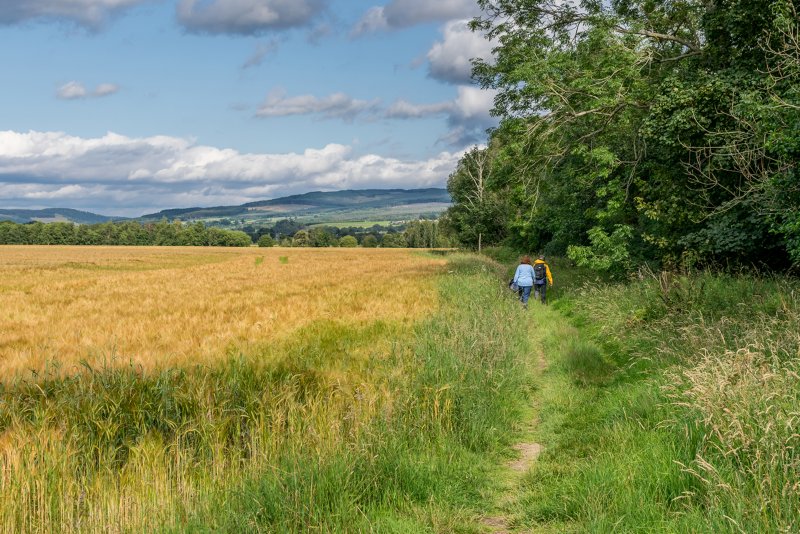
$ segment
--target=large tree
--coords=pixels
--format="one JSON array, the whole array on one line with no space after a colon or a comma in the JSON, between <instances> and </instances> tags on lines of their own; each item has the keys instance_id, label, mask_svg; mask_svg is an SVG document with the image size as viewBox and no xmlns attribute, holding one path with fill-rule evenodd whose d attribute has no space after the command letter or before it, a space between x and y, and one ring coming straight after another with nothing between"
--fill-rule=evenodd
<instances>
[{"instance_id":1,"label":"large tree","mask_svg":"<svg viewBox=\"0 0 800 534\"><path fill-rule=\"evenodd\" d=\"M778 267L788 254L800 260L800 223L796 168L798 157L798 93L797 0L570 1L560 0L479 0L483 13L472 25L496 43L494 61L477 61L474 76L484 87L498 90L494 111L503 120L489 142L492 165L483 189L475 185L475 150L466 155L451 181L456 213L481 236L487 220L502 222L493 235L508 234L518 245L561 253L571 244L573 258L601 268L627 267L646 260L692 263L770 261ZM485 214L483 199L501 193L508 203L505 217Z\"/></svg>"}]
</instances>

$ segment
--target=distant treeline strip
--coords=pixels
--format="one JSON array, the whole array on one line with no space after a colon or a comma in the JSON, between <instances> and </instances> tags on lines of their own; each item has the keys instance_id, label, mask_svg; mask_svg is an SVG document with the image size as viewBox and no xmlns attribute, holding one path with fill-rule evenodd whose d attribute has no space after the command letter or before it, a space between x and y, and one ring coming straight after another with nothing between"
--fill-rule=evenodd
<instances>
[{"instance_id":1,"label":"distant treeline strip","mask_svg":"<svg viewBox=\"0 0 800 534\"><path fill-rule=\"evenodd\" d=\"M141 246L211 246L246 247L252 244L250 236L241 231L225 230L207 226L200 222L185 225L179 222L164 222L142 223L130 221L119 223L108 222L99 224L81 225L66 222L46 223L37 222L25 224L20 224L8 221L0 222L0 244L33 245L112 245Z\"/></svg>"}]
</instances>

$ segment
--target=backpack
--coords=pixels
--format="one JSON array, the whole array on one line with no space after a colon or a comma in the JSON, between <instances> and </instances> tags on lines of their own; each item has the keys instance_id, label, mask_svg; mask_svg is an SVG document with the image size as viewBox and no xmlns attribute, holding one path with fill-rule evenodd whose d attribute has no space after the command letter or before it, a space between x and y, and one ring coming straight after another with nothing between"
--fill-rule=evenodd
<instances>
[{"instance_id":1,"label":"backpack","mask_svg":"<svg viewBox=\"0 0 800 534\"><path fill-rule=\"evenodd\" d=\"M546 268L544 263L537 263L533 265L534 277L535 282L539 283L543 283L546 277Z\"/></svg>"}]
</instances>

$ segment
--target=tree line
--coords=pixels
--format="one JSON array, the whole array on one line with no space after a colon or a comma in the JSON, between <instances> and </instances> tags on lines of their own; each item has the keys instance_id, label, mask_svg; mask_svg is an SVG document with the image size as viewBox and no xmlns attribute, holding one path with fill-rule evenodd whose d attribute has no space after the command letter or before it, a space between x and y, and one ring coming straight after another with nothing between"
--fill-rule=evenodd
<instances>
[{"instance_id":1,"label":"tree line","mask_svg":"<svg viewBox=\"0 0 800 534\"><path fill-rule=\"evenodd\" d=\"M383 232L376 230L378 226L368 229L342 229L334 227L318 226L309 228L303 227L297 230L291 235L282 235L266 230L256 241L260 246L321 247L352 247L361 246L365 248L374 248L378 247L389 248L447 248L451 246L452 241L447 228L442 228L437 221L429 220L415 220L406 224L404 230L400 231L393 229Z\"/></svg>"},{"instance_id":2,"label":"tree line","mask_svg":"<svg viewBox=\"0 0 800 534\"><path fill-rule=\"evenodd\" d=\"M478 248L503 242L521 249L568 256L581 265L621 273L646 263L664 267L719 267L757 264L777 270L800 265L800 38L798 0L679 0L667 2L647 0L581 1L533 0L479 0L482 13L470 25L496 43L493 61L474 60L473 77L483 88L496 91L493 113L500 118L500 125L489 133L485 147L467 151L447 182L454 204L444 218L461 243Z\"/></svg>"},{"instance_id":3,"label":"tree line","mask_svg":"<svg viewBox=\"0 0 800 534\"><path fill-rule=\"evenodd\" d=\"M0 222L0 244L45 245L111 245L140 246L210 246L243 247L252 245L252 239L245 232L225 230L207 226L200 222L184 224L178 221L171 222L163 221L144 224L132 221L77 225L72 223L62 222L47 223L37 222L22 224L6 221Z\"/></svg>"},{"instance_id":4,"label":"tree line","mask_svg":"<svg viewBox=\"0 0 800 534\"><path fill-rule=\"evenodd\" d=\"M80 224L61 222L47 223L37 222L22 224L6 221L0 222L0 244L17 245L110 245L133 246L211 246L242 247L251 246L255 240L248 233L211 227L199 222L185 224L179 221L165 221L141 223L133 221ZM389 231L385 233L359 233L358 237L348 234L339 235L334 227L318 227L296 230L291 236L285 235L275 240L268 231L256 235L255 242L260 246L337 247L353 247L357 246L395 248L400 247L427 248L450 247L450 237L441 230L437 221L418 220L407 223L403 231ZM289 226L283 225L284 230Z\"/></svg>"}]
</instances>

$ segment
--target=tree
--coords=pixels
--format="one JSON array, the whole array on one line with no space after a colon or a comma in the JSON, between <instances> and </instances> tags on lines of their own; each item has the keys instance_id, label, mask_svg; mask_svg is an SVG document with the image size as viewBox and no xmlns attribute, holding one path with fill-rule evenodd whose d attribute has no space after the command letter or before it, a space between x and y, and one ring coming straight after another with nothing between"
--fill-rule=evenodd
<instances>
[{"instance_id":1,"label":"tree","mask_svg":"<svg viewBox=\"0 0 800 534\"><path fill-rule=\"evenodd\" d=\"M434 248L438 246L438 223L435 221L420 220L416 221L411 221L404 232L405 239L409 247L416 248Z\"/></svg>"},{"instance_id":2,"label":"tree","mask_svg":"<svg viewBox=\"0 0 800 534\"><path fill-rule=\"evenodd\" d=\"M325 227L315 227L308 231L309 239L309 246L318 247L333 247L338 245L338 241L335 234L329 229Z\"/></svg>"},{"instance_id":3,"label":"tree","mask_svg":"<svg viewBox=\"0 0 800 534\"><path fill-rule=\"evenodd\" d=\"M398 233L388 233L383 236L381 243L381 247L388 248L403 248L407 246L407 244L403 235Z\"/></svg>"},{"instance_id":4,"label":"tree","mask_svg":"<svg viewBox=\"0 0 800 534\"><path fill-rule=\"evenodd\" d=\"M258 240L257 245L260 247L271 247L275 246L275 242L273 238L268 235L262 235Z\"/></svg>"},{"instance_id":5,"label":"tree","mask_svg":"<svg viewBox=\"0 0 800 534\"><path fill-rule=\"evenodd\" d=\"M304 230L298 230L294 235L292 242L292 246L297 247L304 247L311 246L310 243L309 235L308 231Z\"/></svg>"},{"instance_id":6,"label":"tree","mask_svg":"<svg viewBox=\"0 0 800 534\"><path fill-rule=\"evenodd\" d=\"M571 244L575 258L616 269L654 260L665 264L692 261L709 264L761 261L781 267L797 242L795 261L800 261L800 184L797 179L798 143L798 33L797 0L729 0L654 2L647 0L557 2L553 0L478 0L484 13L472 22L473 29L486 33L497 44L494 61L476 61L473 75L483 87L497 90L494 112L502 121L491 134L486 149L474 149L465 155L447 184L454 202L446 217L461 243L482 247L483 242L504 239L519 247L562 254Z\"/></svg>"},{"instance_id":7,"label":"tree","mask_svg":"<svg viewBox=\"0 0 800 534\"><path fill-rule=\"evenodd\" d=\"M346 235L339 239L339 247L347 247L349 248L358 246L358 242L356 238L350 235Z\"/></svg>"},{"instance_id":8,"label":"tree","mask_svg":"<svg viewBox=\"0 0 800 534\"><path fill-rule=\"evenodd\" d=\"M365 248L374 248L378 246L378 240L374 234L368 234L363 237L362 242L362 246Z\"/></svg>"}]
</instances>

